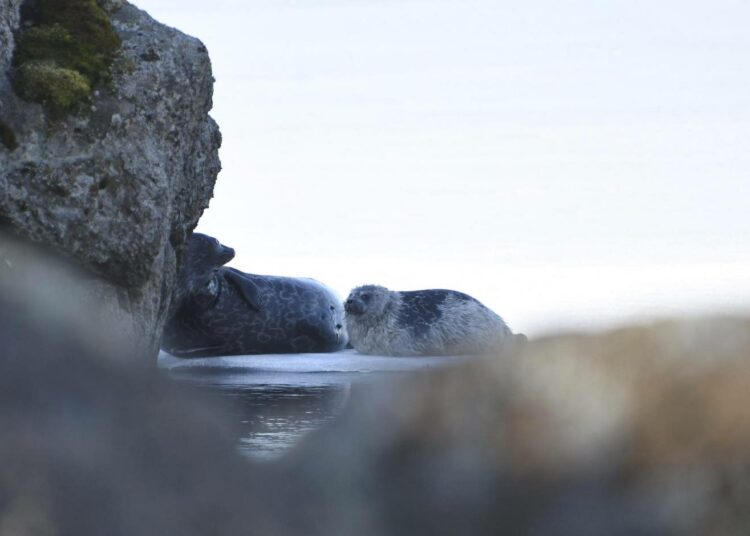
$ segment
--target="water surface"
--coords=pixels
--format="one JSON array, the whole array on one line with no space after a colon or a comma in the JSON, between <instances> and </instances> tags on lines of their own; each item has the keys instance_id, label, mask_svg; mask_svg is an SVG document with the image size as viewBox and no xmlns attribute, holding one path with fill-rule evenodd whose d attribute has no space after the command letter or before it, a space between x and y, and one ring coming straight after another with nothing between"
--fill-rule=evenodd
<instances>
[{"instance_id":1,"label":"water surface","mask_svg":"<svg viewBox=\"0 0 750 536\"><path fill-rule=\"evenodd\" d=\"M365 383L387 382L395 376L418 370L426 370L455 363L463 359L456 357L399 358L382 356L363 356L351 350L332 354L302 354L216 357L184 360L162 353L159 358L159 366L169 371L170 376L214 393L229 401L230 415L240 426L241 434L238 444L239 451L254 459L272 459L282 454L305 434L319 428L339 415L349 402L353 385Z\"/></svg>"}]
</instances>

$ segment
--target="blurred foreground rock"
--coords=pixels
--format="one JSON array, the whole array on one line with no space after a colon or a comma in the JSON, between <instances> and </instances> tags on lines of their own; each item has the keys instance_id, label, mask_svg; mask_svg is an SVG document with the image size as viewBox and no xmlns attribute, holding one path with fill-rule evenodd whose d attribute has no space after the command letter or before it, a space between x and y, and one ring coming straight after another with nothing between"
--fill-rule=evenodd
<instances>
[{"instance_id":1,"label":"blurred foreground rock","mask_svg":"<svg viewBox=\"0 0 750 536\"><path fill-rule=\"evenodd\" d=\"M244 534L248 524L251 487L249 468L235 451L235 437L212 400L205 400L159 376L152 366L130 355L130 346L115 325L105 321L86 296L86 283L73 271L33 249L5 240L0 255L0 470L0 536L106 535L169 535Z\"/></svg>"},{"instance_id":2,"label":"blurred foreground rock","mask_svg":"<svg viewBox=\"0 0 750 536\"><path fill-rule=\"evenodd\" d=\"M289 455L274 463L252 463L239 457L227 409L177 386L133 356L129 338L92 306L86 280L32 249L3 240L0 255L0 485L0 536L105 534L110 535L220 534L297 535L529 534L538 535L744 535L750 533L750 321L731 318L669 322L588 336L565 336L530 342L523 353L418 376L352 394L352 405L341 419L304 439Z\"/></svg>"},{"instance_id":3,"label":"blurred foreground rock","mask_svg":"<svg viewBox=\"0 0 750 536\"><path fill-rule=\"evenodd\" d=\"M448 534L630 535L635 534L750 534L750 320L718 318L673 322L623 329L600 335L562 336L530 343L522 353L416 378L385 393L373 394L328 429L309 437L284 463L279 483L291 483L279 493L279 503L304 501L307 507L291 532L302 533L305 527L316 527L308 533L373 535Z\"/></svg>"}]
</instances>

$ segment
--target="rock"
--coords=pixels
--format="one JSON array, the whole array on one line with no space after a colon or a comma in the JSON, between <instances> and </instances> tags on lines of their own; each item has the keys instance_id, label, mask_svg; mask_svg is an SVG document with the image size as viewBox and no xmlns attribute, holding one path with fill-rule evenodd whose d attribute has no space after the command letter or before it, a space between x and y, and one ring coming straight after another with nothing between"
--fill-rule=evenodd
<instances>
[{"instance_id":1,"label":"rock","mask_svg":"<svg viewBox=\"0 0 750 536\"><path fill-rule=\"evenodd\" d=\"M104 5L123 44L113 63L111 82L94 89L89 106L59 118L51 118L41 105L22 101L14 92L8 76L0 76L0 120L14 136L17 148L0 145L0 221L17 235L52 246L88 270L93 276L91 283L108 311L142 348L144 355L156 356L163 325L169 311L179 263L186 239L208 204L220 165L218 157L220 134L210 115L213 80L207 51L200 41L159 23L127 2L110 1ZM5 0L0 6L0 70L7 75L12 67L13 31L19 27L19 1Z\"/></svg>"},{"instance_id":2,"label":"rock","mask_svg":"<svg viewBox=\"0 0 750 536\"><path fill-rule=\"evenodd\" d=\"M230 409L164 379L143 360L133 360L129 339L87 300L88 282L37 252L2 239L0 257L0 534L242 534L313 535L490 534L575 535L747 534L750 521L750 414L747 410L750 375L750 319L727 318L666 322L596 335L562 336L531 342L519 353L500 360L483 360L351 393L352 405L342 418L305 439L287 456L274 463L253 463L239 458L235 448L236 432L225 422Z\"/></svg>"},{"instance_id":3,"label":"rock","mask_svg":"<svg viewBox=\"0 0 750 536\"><path fill-rule=\"evenodd\" d=\"M14 48L13 31L19 27L19 9L22 0L4 0L0 5L0 66L2 69L2 73L5 73L10 65ZM2 84L7 84L8 81L3 78ZM0 103L4 101L0 100Z\"/></svg>"},{"instance_id":4,"label":"rock","mask_svg":"<svg viewBox=\"0 0 750 536\"><path fill-rule=\"evenodd\" d=\"M599 335L562 336L531 342L523 352L510 358L482 362L411 379L403 385L368 395L328 429L308 437L280 467L276 504L282 505L291 496L307 498L307 515L289 518L287 531L312 534L398 535L403 534L528 534L551 535L584 534L746 534L750 528L750 349L750 319L716 318L656 323L651 326L626 328Z\"/></svg>"},{"instance_id":5,"label":"rock","mask_svg":"<svg viewBox=\"0 0 750 536\"><path fill-rule=\"evenodd\" d=\"M4 238L0 259L0 458L0 535L71 535L75 534L160 535L245 534L254 514L251 496L260 494L253 483L252 466L235 451L237 433L225 417L231 411L205 395L179 386L161 376L144 360L133 359L129 343L85 296L87 284L74 270ZM257 524L263 534L263 521L260 517Z\"/></svg>"}]
</instances>

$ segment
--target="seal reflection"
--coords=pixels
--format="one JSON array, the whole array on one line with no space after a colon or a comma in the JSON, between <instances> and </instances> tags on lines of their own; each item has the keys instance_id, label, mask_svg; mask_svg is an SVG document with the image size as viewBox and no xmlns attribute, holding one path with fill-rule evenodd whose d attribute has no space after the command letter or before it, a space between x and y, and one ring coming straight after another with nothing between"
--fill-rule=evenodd
<instances>
[{"instance_id":1,"label":"seal reflection","mask_svg":"<svg viewBox=\"0 0 750 536\"><path fill-rule=\"evenodd\" d=\"M350 395L350 383L337 383L316 385L282 384L260 384L232 383L218 375L207 374L204 370L201 374L179 374L176 379L189 382L201 390L214 394L227 402L228 415L239 424L240 434L237 445L241 454L256 460L270 460L278 457L295 444L305 434L321 427L339 415L347 405Z\"/></svg>"}]
</instances>

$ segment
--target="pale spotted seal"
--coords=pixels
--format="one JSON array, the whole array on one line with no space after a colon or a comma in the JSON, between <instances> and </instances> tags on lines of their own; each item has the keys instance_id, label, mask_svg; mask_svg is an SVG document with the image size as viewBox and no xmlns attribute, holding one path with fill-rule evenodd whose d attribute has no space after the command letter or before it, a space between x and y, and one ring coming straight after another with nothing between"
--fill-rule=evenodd
<instances>
[{"instance_id":1,"label":"pale spotted seal","mask_svg":"<svg viewBox=\"0 0 750 536\"><path fill-rule=\"evenodd\" d=\"M361 353L400 356L485 354L500 348L510 342L518 343L526 341L525 335L514 335L502 318L471 296L454 290L436 289L413 291L391 291L384 287L375 285L366 285L353 289L345 303L345 319L351 345Z\"/></svg>"}]
</instances>

